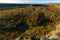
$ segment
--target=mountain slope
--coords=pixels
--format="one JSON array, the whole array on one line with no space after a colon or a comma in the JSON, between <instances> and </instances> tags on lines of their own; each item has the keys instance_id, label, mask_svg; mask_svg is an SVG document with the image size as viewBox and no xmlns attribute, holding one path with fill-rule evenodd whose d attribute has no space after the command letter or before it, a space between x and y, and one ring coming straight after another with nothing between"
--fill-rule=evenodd
<instances>
[{"instance_id":1,"label":"mountain slope","mask_svg":"<svg viewBox=\"0 0 60 40\"><path fill-rule=\"evenodd\" d=\"M35 39L40 38L45 35L50 34L48 33L56 28L55 25L56 23L57 25L60 21L60 12L58 8L56 7L51 6L53 5L47 5L47 7L43 6L31 6L33 5L22 8L19 8L7 10L4 10L0 11L0 37L1 39L0 40L15 40L15 38L19 37L19 36L23 38L23 40L26 36L26 38L29 37L27 38L32 37L30 38L35 37L37 38Z\"/></svg>"}]
</instances>

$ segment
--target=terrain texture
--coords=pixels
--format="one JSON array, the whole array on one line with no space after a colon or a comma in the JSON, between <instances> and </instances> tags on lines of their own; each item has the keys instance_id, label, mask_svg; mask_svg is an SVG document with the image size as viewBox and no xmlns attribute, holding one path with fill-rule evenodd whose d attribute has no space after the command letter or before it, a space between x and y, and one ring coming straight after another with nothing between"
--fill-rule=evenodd
<instances>
[{"instance_id":1,"label":"terrain texture","mask_svg":"<svg viewBox=\"0 0 60 40\"><path fill-rule=\"evenodd\" d=\"M16 8L12 8L12 9L5 9L5 10L0 10L0 40L54 40L55 39L57 40L57 38L60 38L60 29L59 28L60 28L60 8L58 7L59 5L58 6L57 5L41 5L41 6L37 6L35 5L35 6L31 5L25 7L16 7ZM54 35L54 33L55 33L56 36L58 36L58 37L52 38L51 36ZM56 33L56 31L58 32ZM58 40L60 40L60 39L58 39ZM58 29L58 30L57 30ZM55 30L55 31L54 30ZM54 31L54 32L53 32Z\"/></svg>"}]
</instances>

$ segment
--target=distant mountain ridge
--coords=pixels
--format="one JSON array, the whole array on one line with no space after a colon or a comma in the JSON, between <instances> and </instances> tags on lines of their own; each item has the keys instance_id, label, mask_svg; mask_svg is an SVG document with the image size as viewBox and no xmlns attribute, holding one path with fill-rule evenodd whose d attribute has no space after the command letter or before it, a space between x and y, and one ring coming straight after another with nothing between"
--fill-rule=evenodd
<instances>
[{"instance_id":1,"label":"distant mountain ridge","mask_svg":"<svg viewBox=\"0 0 60 40\"><path fill-rule=\"evenodd\" d=\"M21 8L26 7L28 6L32 4L30 4L0 4L0 10L3 10L12 9L20 7L20 8L23 7ZM37 6L35 7L39 6L43 6L47 7L47 5L39 4L33 4L31 5L33 6Z\"/></svg>"},{"instance_id":2,"label":"distant mountain ridge","mask_svg":"<svg viewBox=\"0 0 60 40\"><path fill-rule=\"evenodd\" d=\"M26 4L0 4L0 7L10 7L21 6L27 6L29 4L24 5Z\"/></svg>"},{"instance_id":3,"label":"distant mountain ridge","mask_svg":"<svg viewBox=\"0 0 60 40\"><path fill-rule=\"evenodd\" d=\"M0 4L0 7L13 7L18 6L23 7L31 5L31 4ZM32 4L34 6L45 6L47 5L41 4Z\"/></svg>"}]
</instances>

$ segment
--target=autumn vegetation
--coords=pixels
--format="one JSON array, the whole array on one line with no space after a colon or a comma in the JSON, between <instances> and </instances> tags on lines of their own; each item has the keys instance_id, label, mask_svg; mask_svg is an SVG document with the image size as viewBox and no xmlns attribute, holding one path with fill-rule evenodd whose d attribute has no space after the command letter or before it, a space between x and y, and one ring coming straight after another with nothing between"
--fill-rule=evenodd
<instances>
[{"instance_id":1,"label":"autumn vegetation","mask_svg":"<svg viewBox=\"0 0 60 40\"><path fill-rule=\"evenodd\" d=\"M0 40L15 40L15 38L20 37L18 36L25 38L23 37L29 36L31 37L36 36L34 37L39 38L47 34L51 31L55 29L55 24L58 24L60 21L60 9L57 8L51 5L47 5L46 7L44 6L35 6L29 5L31 6L28 6L24 8L18 8L14 9L4 10L0 11Z\"/></svg>"}]
</instances>

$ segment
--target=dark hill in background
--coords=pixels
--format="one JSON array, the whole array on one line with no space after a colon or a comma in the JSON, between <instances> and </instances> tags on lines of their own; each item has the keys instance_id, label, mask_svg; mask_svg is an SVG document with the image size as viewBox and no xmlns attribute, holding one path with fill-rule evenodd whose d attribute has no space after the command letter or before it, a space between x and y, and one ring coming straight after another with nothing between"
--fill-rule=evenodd
<instances>
[{"instance_id":1,"label":"dark hill in background","mask_svg":"<svg viewBox=\"0 0 60 40\"><path fill-rule=\"evenodd\" d=\"M13 7L18 6L23 7L31 5L31 4L0 4L0 7ZM34 6L45 6L47 5L41 4L32 4Z\"/></svg>"},{"instance_id":2,"label":"dark hill in background","mask_svg":"<svg viewBox=\"0 0 60 40\"><path fill-rule=\"evenodd\" d=\"M19 7L21 8L26 7L30 5L32 4L30 4L0 4L0 10L12 9ZM47 7L47 5L39 4L33 4L31 5L33 6L37 6L35 7L39 6L43 6Z\"/></svg>"}]
</instances>

